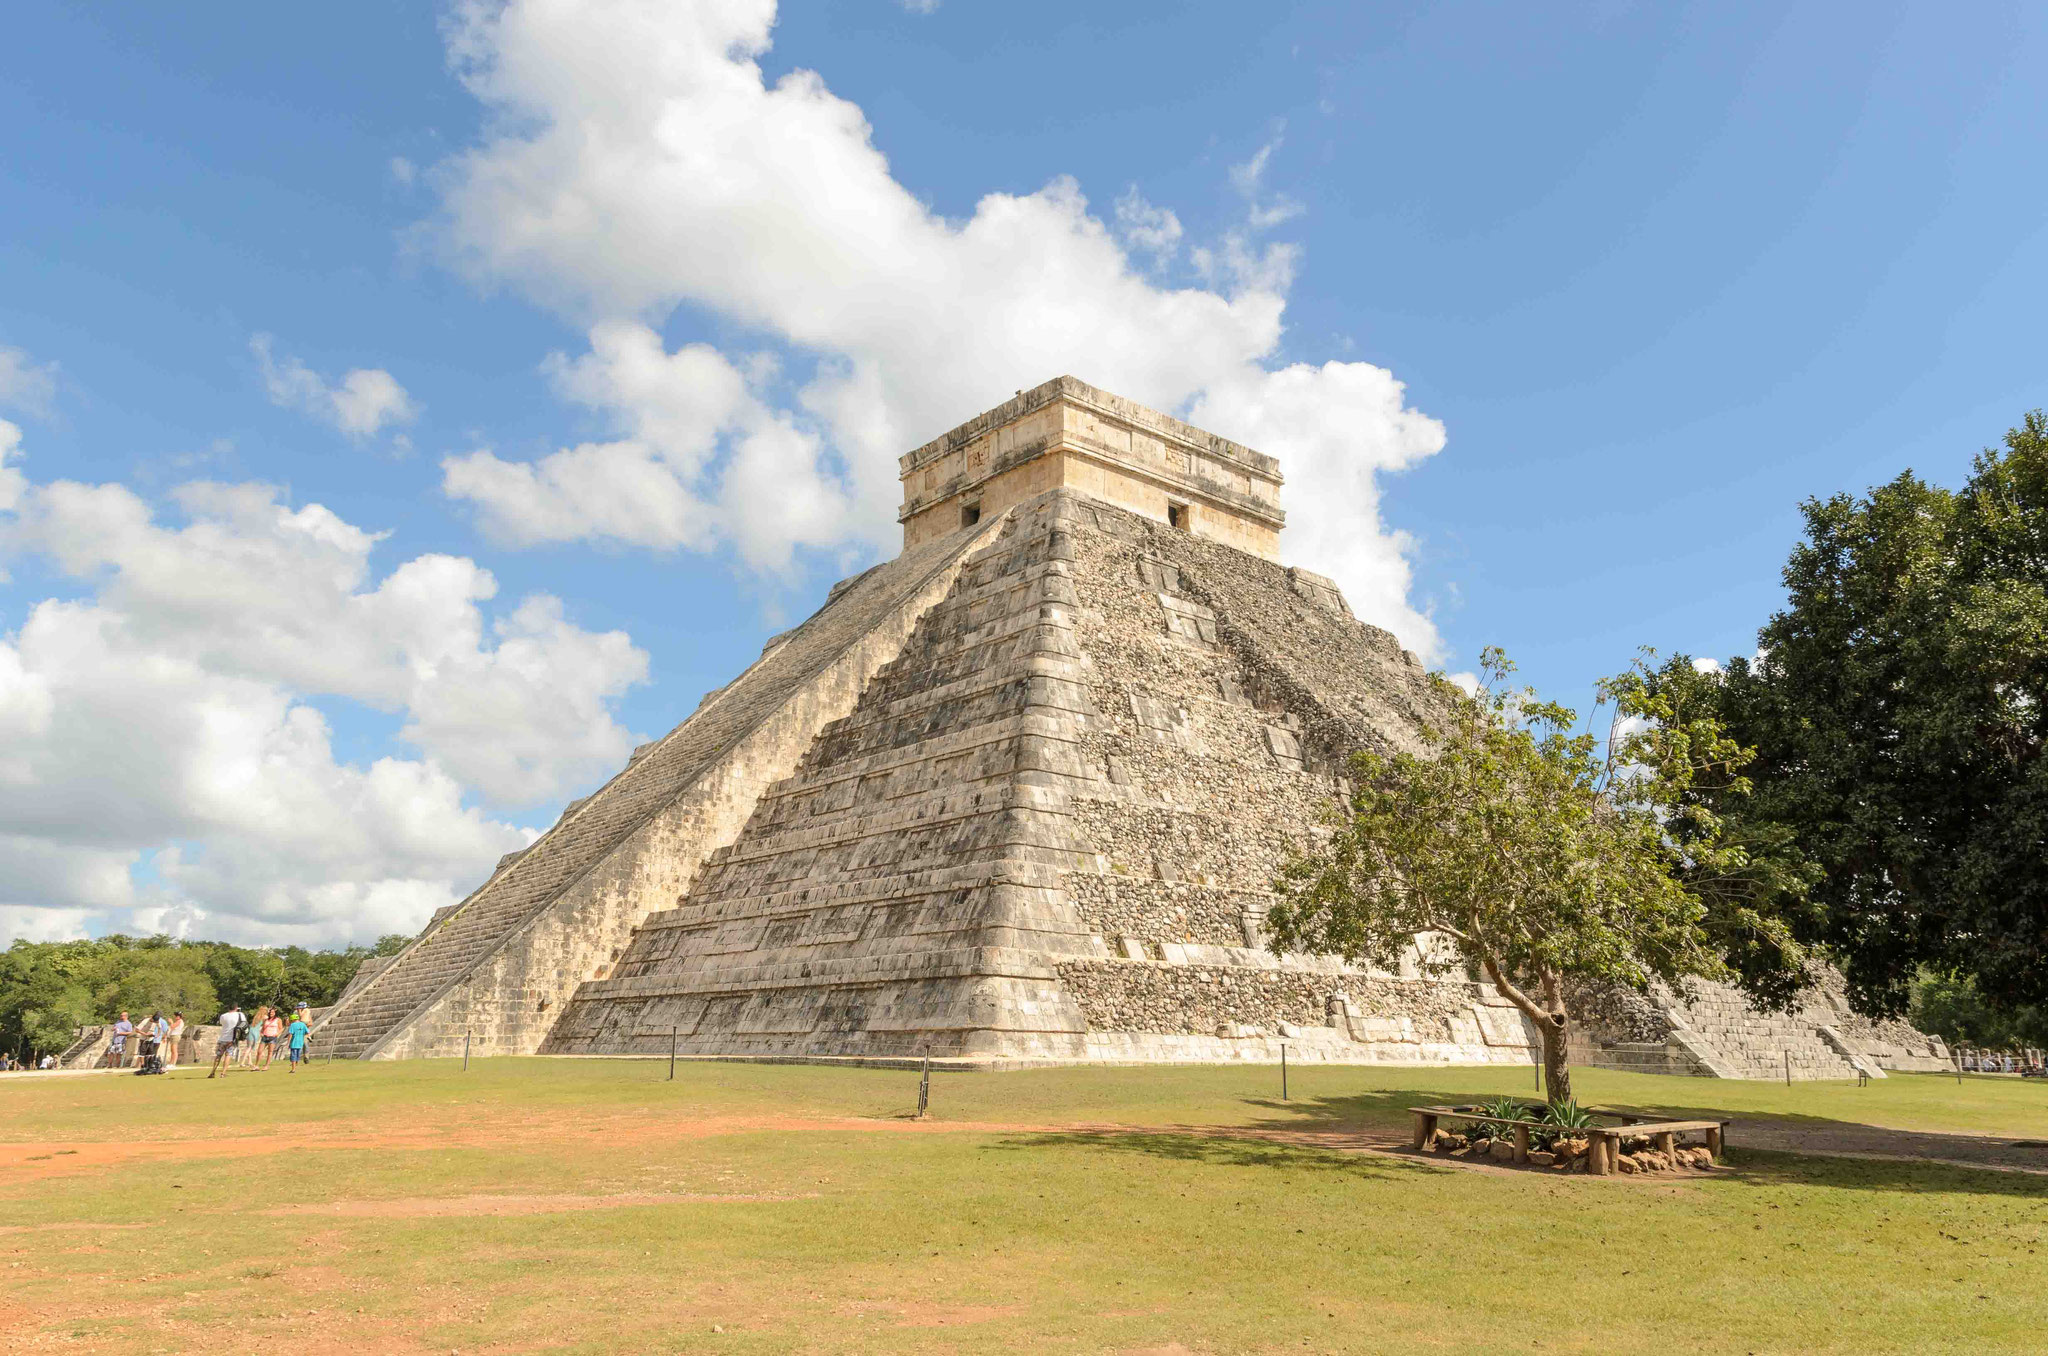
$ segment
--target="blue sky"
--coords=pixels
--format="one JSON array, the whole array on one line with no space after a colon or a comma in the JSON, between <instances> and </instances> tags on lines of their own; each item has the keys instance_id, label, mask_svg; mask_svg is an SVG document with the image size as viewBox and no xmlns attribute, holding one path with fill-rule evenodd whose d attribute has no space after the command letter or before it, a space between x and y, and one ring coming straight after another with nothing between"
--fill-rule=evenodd
<instances>
[{"instance_id":1,"label":"blue sky","mask_svg":"<svg viewBox=\"0 0 2048 1356\"><path fill-rule=\"evenodd\" d=\"M34 7L10 15L0 82L0 414L17 432L0 505L0 869L0 937L159 927L260 940L332 941L417 925L601 777L632 742L668 728L844 575L890 550L891 457L1021 387L1068 370L1275 452L1292 478L1285 555L1337 575L1360 610L1455 671L1499 643L1543 691L1576 701L1641 645L1723 656L1753 648L1805 496L1860 489L1909 467L1946 483L2046 394L2037 312L2047 275L2042 18L2024 7L1328 6L818 5L693 5L516 6L504 13L365 2L346 13Z\"/></svg>"}]
</instances>

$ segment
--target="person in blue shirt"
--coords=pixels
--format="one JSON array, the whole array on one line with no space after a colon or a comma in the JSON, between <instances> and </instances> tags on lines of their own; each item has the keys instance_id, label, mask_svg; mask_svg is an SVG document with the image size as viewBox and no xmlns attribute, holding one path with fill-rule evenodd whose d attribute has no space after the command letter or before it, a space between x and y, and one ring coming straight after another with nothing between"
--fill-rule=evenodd
<instances>
[{"instance_id":1,"label":"person in blue shirt","mask_svg":"<svg viewBox=\"0 0 2048 1356\"><path fill-rule=\"evenodd\" d=\"M107 1057L107 1067L122 1068L125 1063L127 1037L136 1030L126 1010L121 1010L113 1027Z\"/></svg>"},{"instance_id":2,"label":"person in blue shirt","mask_svg":"<svg viewBox=\"0 0 2048 1356\"><path fill-rule=\"evenodd\" d=\"M287 1030L289 1044L290 1072L295 1074L298 1068L307 1058L307 1042L309 1027L302 1014L295 1014Z\"/></svg>"}]
</instances>

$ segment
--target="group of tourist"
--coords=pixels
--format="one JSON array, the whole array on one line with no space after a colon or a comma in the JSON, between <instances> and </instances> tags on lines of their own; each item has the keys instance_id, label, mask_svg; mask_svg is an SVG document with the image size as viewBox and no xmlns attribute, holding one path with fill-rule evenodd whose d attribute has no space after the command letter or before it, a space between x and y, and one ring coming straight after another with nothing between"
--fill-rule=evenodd
<instances>
[{"instance_id":1,"label":"group of tourist","mask_svg":"<svg viewBox=\"0 0 2048 1356\"><path fill-rule=\"evenodd\" d=\"M132 1039L137 1042L137 1058L144 1068L176 1068L179 1048L187 1023L182 1012L175 1012L167 1019L160 1011L154 1012L140 1024L132 1023L128 1010L121 1010L112 1029L104 1067L116 1068L124 1067L129 1053L128 1042Z\"/></svg>"},{"instance_id":2,"label":"group of tourist","mask_svg":"<svg viewBox=\"0 0 2048 1356\"><path fill-rule=\"evenodd\" d=\"M302 1001L289 1014L282 1007L258 1006L252 1015L234 1003L219 1017L211 1078L230 1068L263 1070L284 1058L292 1072L308 1059L312 1012ZM97 1067L123 1069L132 1063L148 1073L177 1068L188 1031L184 1013L174 1011L168 1018L159 1010L137 1023L124 1008L110 1028L107 1047ZM54 1067L55 1060L46 1055L42 1067Z\"/></svg>"},{"instance_id":3,"label":"group of tourist","mask_svg":"<svg viewBox=\"0 0 2048 1356\"><path fill-rule=\"evenodd\" d=\"M2028 1077L2040 1077L2048 1067L2044 1062L2044 1052L2036 1049L1998 1052L1966 1049L1957 1053L1959 1068L1965 1072L2016 1074Z\"/></svg>"},{"instance_id":4,"label":"group of tourist","mask_svg":"<svg viewBox=\"0 0 2048 1356\"><path fill-rule=\"evenodd\" d=\"M312 1012L302 1001L287 1018L280 1007L259 1006L253 1016L244 1013L237 1003L221 1014L215 1048L214 1066L208 1078L217 1077L231 1066L267 1070L276 1060L282 1044L288 1057L288 1071L295 1074L308 1059Z\"/></svg>"},{"instance_id":5,"label":"group of tourist","mask_svg":"<svg viewBox=\"0 0 2048 1356\"><path fill-rule=\"evenodd\" d=\"M54 1055L45 1054L39 1060L15 1056L0 1052L0 1072L31 1071L47 1071L55 1068L56 1062Z\"/></svg>"}]
</instances>

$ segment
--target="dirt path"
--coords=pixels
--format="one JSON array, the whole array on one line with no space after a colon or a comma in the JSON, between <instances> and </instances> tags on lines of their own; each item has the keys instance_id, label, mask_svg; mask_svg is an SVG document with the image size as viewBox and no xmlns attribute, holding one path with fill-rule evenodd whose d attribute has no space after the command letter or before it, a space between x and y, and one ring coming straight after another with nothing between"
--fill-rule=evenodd
<instances>
[{"instance_id":1,"label":"dirt path","mask_svg":"<svg viewBox=\"0 0 2048 1356\"><path fill-rule=\"evenodd\" d=\"M1391 1126L1301 1128L1099 1122L998 1122L856 1117L714 1116L685 1122L637 1117L603 1117L606 1142L690 1139L754 1133L1055 1134L1116 1136L1167 1135L1257 1141L1346 1152L1410 1155L1406 1136ZM139 1162L167 1162L296 1150L424 1150L532 1143L534 1127L479 1124L429 1132L362 1126L330 1127L311 1133L183 1140L92 1142L0 1143L0 1170L23 1177L70 1175ZM1928 1162L2048 1175L2048 1143L1952 1133L1906 1131L1848 1123L1739 1118L1730 1122L1728 1136L1731 1147L1804 1154ZM591 1131L589 1118L571 1117L549 1127L566 1139Z\"/></svg>"},{"instance_id":2,"label":"dirt path","mask_svg":"<svg viewBox=\"0 0 2048 1356\"><path fill-rule=\"evenodd\" d=\"M2020 1140L1945 1132L1917 1132L1840 1122L1809 1122L1739 1118L1731 1121L1727 1134L1732 1145L1760 1150L1832 1156L1943 1163L1958 1166L2048 1174L2048 1140Z\"/></svg>"}]
</instances>

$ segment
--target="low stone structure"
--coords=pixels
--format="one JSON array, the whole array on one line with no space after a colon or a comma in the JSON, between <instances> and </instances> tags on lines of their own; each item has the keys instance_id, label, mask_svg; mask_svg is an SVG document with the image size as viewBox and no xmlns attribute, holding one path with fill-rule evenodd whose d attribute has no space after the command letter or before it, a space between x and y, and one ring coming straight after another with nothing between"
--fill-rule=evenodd
<instances>
[{"instance_id":1,"label":"low stone structure","mask_svg":"<svg viewBox=\"0 0 2048 1356\"><path fill-rule=\"evenodd\" d=\"M1634 1071L1709 1077L1807 1080L1886 1076L1888 1071L1940 1072L1954 1067L1945 1044L1902 1021L1869 1019L1850 1009L1841 975L1824 967L1819 984L1786 1013L1760 1012L1734 987L1695 979L1683 995L1660 985L1647 995L1619 989L1579 995L1576 1004L1584 1015L1571 1053L1575 1063Z\"/></svg>"},{"instance_id":2,"label":"low stone structure","mask_svg":"<svg viewBox=\"0 0 2048 1356\"><path fill-rule=\"evenodd\" d=\"M73 1042L57 1056L57 1067L65 1069L96 1069L106 1065L112 1038L111 1024L81 1027ZM215 1025L187 1025L180 1037L177 1064L184 1065L211 1061L219 1027ZM142 1040L139 1035L131 1035L125 1043L123 1067L133 1068L139 1065Z\"/></svg>"}]
</instances>

